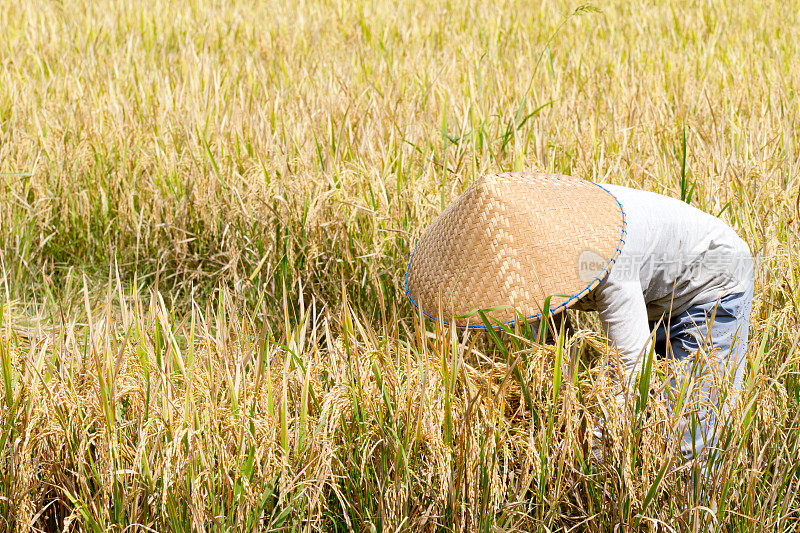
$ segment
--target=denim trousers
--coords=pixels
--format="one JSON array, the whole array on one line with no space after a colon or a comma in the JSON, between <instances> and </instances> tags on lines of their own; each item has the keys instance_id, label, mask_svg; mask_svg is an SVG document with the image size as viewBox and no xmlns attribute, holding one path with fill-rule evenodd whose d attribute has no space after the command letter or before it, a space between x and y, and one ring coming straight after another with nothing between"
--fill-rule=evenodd
<instances>
[{"instance_id":1,"label":"denim trousers","mask_svg":"<svg viewBox=\"0 0 800 533\"><path fill-rule=\"evenodd\" d=\"M726 296L714 302L693 305L684 312L658 323L650 323L651 330L657 326L655 334L655 351L658 357L674 360L675 377L671 381L673 397L677 397L681 388L688 379L695 382L686 383L685 412L680 425L681 437L681 451L686 461L697 457L705 450L716 445L729 412L729 402L720 399L713 374L732 381L729 394L734 395L740 390L746 365L746 350L749 328L749 320L753 294L753 285L751 280L746 291ZM712 356L708 358L693 356L701 347Z\"/></svg>"}]
</instances>

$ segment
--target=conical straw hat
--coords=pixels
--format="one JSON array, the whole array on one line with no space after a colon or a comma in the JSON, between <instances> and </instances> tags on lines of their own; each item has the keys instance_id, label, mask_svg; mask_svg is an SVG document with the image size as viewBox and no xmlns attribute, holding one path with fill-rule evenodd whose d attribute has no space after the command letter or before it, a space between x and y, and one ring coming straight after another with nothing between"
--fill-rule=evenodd
<instances>
[{"instance_id":1,"label":"conical straw hat","mask_svg":"<svg viewBox=\"0 0 800 533\"><path fill-rule=\"evenodd\" d=\"M548 308L554 313L573 305L605 277L620 252L625 236L624 212L614 196L593 182L562 175L539 173L508 173L483 176L450 204L422 235L409 261L406 273L406 290L410 301L434 321L440 312L446 324L453 320L460 327L484 329L483 322L475 311L482 308L493 321L510 325L521 316L530 321L540 318L547 296L551 297Z\"/></svg>"}]
</instances>

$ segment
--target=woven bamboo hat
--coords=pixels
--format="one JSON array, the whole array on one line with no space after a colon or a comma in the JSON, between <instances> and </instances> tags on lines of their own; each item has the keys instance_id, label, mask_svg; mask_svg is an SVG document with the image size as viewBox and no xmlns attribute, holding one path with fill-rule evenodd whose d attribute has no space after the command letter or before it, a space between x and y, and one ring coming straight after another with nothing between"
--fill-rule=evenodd
<instances>
[{"instance_id":1,"label":"woven bamboo hat","mask_svg":"<svg viewBox=\"0 0 800 533\"><path fill-rule=\"evenodd\" d=\"M613 195L593 182L562 175L539 173L508 173L483 176L450 204L422 235L408 263L405 282L407 294L412 303L433 320L441 312L446 324L453 320L460 328L485 329L476 309L483 309L495 321L510 325L522 315L528 321L540 318L547 296L551 297L549 309L555 313L576 303L602 280L616 260L625 239L625 222L622 207Z\"/></svg>"}]
</instances>

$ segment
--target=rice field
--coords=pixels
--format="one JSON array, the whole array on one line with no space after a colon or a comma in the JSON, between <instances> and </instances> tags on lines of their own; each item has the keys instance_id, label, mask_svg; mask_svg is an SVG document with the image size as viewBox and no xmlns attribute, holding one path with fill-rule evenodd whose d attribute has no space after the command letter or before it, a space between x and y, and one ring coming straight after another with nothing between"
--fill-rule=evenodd
<instances>
[{"instance_id":1,"label":"rice field","mask_svg":"<svg viewBox=\"0 0 800 533\"><path fill-rule=\"evenodd\" d=\"M464 1L297 2L0 0L0 531L30 531L796 531L800 526L800 316L799 211L800 12L793 4L754 2L609 3ZM415 241L446 204L484 172L547 170L676 196L727 221L749 243L758 263L745 384L713 458L705 465L681 460L676 432L688 402L666 409L674 368L654 359L623 406L613 400L619 386L609 377L618 362L593 315L570 310L570 328L559 317L543 327L493 333L459 332L422 319L404 298L403 271ZM601 460L593 456L597 423L605 428Z\"/></svg>"}]
</instances>

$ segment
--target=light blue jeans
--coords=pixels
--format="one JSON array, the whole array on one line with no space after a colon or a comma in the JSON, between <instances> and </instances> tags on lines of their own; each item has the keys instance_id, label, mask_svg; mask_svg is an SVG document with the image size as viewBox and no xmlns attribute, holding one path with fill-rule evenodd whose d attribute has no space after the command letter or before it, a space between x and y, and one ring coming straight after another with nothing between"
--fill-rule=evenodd
<instances>
[{"instance_id":1,"label":"light blue jeans","mask_svg":"<svg viewBox=\"0 0 800 533\"><path fill-rule=\"evenodd\" d=\"M696 457L705 449L716 444L729 410L726 401L722 407L707 362L691 356L702 346L706 352L713 348L724 376L732 381L731 394L736 394L741 387L746 364L746 353L751 305L753 297L752 281L745 292L729 295L716 302L694 305L681 314L671 317L657 328L655 339L655 352L661 357L673 358L683 368L676 369L677 379L672 379L673 391L677 395L684 381L692 376L698 380L693 387L693 391L685 400L687 406L686 413L681 425L681 452L686 460ZM723 420L716 420L714 405ZM656 325L651 322L651 329Z\"/></svg>"}]
</instances>

